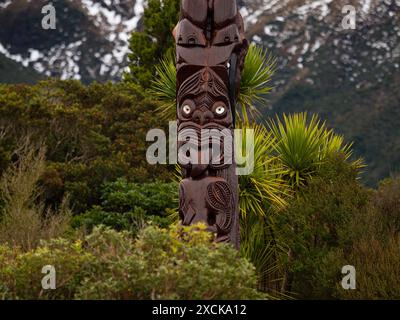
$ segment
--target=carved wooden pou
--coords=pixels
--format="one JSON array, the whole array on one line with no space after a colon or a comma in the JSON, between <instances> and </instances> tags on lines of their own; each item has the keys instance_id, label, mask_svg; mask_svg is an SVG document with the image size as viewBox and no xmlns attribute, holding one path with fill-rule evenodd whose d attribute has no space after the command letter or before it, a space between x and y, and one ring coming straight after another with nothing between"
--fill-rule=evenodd
<instances>
[{"instance_id":1,"label":"carved wooden pou","mask_svg":"<svg viewBox=\"0 0 400 320\"><path fill-rule=\"evenodd\" d=\"M235 0L182 0L180 20L173 32L176 42L177 84L177 109L178 137L186 137L185 131L191 130L196 133L199 143L196 147L210 144L210 137L205 138L200 134L205 130L221 133L229 132L232 138L235 121L235 104L245 57L247 50L247 42L244 36L243 20L238 10ZM239 240L238 179L233 154L233 140L221 139L219 161L205 161L194 161L182 164L183 170L183 179L180 184L180 203L179 214L183 225L189 225L204 221L208 230L214 233L216 242L228 242L239 248ZM178 147L188 144L188 139L178 140ZM205 151L200 148L198 158L203 157Z\"/></svg>"}]
</instances>

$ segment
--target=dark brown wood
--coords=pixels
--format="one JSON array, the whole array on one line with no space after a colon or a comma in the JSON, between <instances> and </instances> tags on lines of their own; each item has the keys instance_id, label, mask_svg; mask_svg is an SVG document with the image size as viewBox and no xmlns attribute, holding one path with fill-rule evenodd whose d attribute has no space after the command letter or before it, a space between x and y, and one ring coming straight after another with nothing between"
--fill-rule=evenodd
<instances>
[{"instance_id":1,"label":"dark brown wood","mask_svg":"<svg viewBox=\"0 0 400 320\"><path fill-rule=\"evenodd\" d=\"M190 129L199 134L204 129L216 129L220 132L230 132L232 136L235 123L235 104L245 57L247 50L247 42L244 36L243 20L238 11L235 0L182 0L180 21L174 30L174 36L176 41L177 83L177 109L178 135L186 130ZM239 242L238 178L235 171L236 167L235 163L224 161L218 164L212 162L204 163L197 163L193 161L183 165L183 179L180 185L180 207L179 211L181 220L184 225L190 225L199 222L203 222L208 226L208 230L215 234L215 242L229 242L238 248ZM225 160L229 158L223 152L227 150L233 152L233 145L225 149L227 142L223 139L221 149L221 159ZM189 143L185 140L178 142L178 147ZM198 144L210 144L208 139Z\"/></svg>"}]
</instances>

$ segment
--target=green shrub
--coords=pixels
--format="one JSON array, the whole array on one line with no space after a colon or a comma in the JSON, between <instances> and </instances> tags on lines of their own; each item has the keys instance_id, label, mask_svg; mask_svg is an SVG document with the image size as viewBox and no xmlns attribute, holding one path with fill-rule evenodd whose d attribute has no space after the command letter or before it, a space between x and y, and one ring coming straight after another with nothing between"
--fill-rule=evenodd
<instances>
[{"instance_id":1,"label":"green shrub","mask_svg":"<svg viewBox=\"0 0 400 320\"><path fill-rule=\"evenodd\" d=\"M135 235L136 235L140 228L146 225L151 224L165 228L170 225L171 221L170 217L151 216L146 214L144 210L140 208L135 208L133 212L129 212L121 213L104 211L100 206L94 206L93 208L82 214L77 215L72 218L71 224L73 228L77 229L82 228L90 233L95 226L103 225L114 229L118 231L128 231Z\"/></svg>"},{"instance_id":2,"label":"green shrub","mask_svg":"<svg viewBox=\"0 0 400 320\"><path fill-rule=\"evenodd\" d=\"M128 232L120 232L104 227L96 227L86 238L55 239L45 242L35 249L27 252L5 246L0 247L0 296L7 299L64 299L68 298L83 299L244 299L265 298L256 289L255 269L248 261L240 257L238 252L229 244L216 244L211 241L211 234L205 230L204 225L189 227L174 226L167 230L152 226L143 229L135 241ZM44 265L53 265L56 270L56 290L41 289L42 269Z\"/></svg>"},{"instance_id":3,"label":"green shrub","mask_svg":"<svg viewBox=\"0 0 400 320\"><path fill-rule=\"evenodd\" d=\"M16 248L4 247L0 247L0 283L3 283L3 290L0 295L7 299L69 299L73 298L76 288L82 280L82 270L88 269L93 262L94 258L90 253L84 251L81 240L74 241L60 238L61 239L53 239L43 243L36 249L28 252L23 252ZM55 266L57 290L43 290L41 282L44 275L41 269L47 265Z\"/></svg>"},{"instance_id":4,"label":"green shrub","mask_svg":"<svg viewBox=\"0 0 400 320\"><path fill-rule=\"evenodd\" d=\"M150 128L163 128L166 124L153 114L157 106L143 91L140 87L126 83L113 84L109 83L102 84L94 83L87 87L76 81L51 80L41 82L36 85L0 85L0 172L4 171L11 163L12 152L17 148L19 139L28 133L34 143L42 143L47 146L46 161L46 170L42 177L42 182L47 203L53 206L60 204L64 194L69 193L74 213L81 213L100 203L101 188L106 183L125 177L127 181L146 182L156 179L169 180L170 174L165 166L152 166L147 163L145 155L147 147L146 134Z\"/></svg>"},{"instance_id":5,"label":"green shrub","mask_svg":"<svg viewBox=\"0 0 400 320\"><path fill-rule=\"evenodd\" d=\"M399 221L400 217L399 204L400 195L399 178L384 181L376 192L362 187L354 178L354 174L346 170L338 170L334 166L327 168L326 174L311 181L308 187L303 190L284 215L285 219L281 221L285 239L288 243L290 258L286 258L286 265L291 288L300 298L351 299L400 299L399 285L400 253ZM341 272L344 265L353 265L356 270L356 290L344 290L341 285L341 281L344 276ZM335 172L339 174L332 179Z\"/></svg>"},{"instance_id":6,"label":"green shrub","mask_svg":"<svg viewBox=\"0 0 400 320\"><path fill-rule=\"evenodd\" d=\"M331 298L335 287L324 287L323 280L319 279L317 275L324 259L338 248L349 248L353 242L359 229L353 228L353 220L367 210L370 193L358 183L356 169L339 158L329 160L320 170L318 174L308 181L308 185L299 189L295 197L286 210L276 215L277 224L274 229L278 230L281 241L287 245L287 254L282 256L286 271L286 290L302 298ZM338 269L339 273L343 265Z\"/></svg>"},{"instance_id":7,"label":"green shrub","mask_svg":"<svg viewBox=\"0 0 400 320\"><path fill-rule=\"evenodd\" d=\"M373 198L373 202L378 212L378 218L374 222L375 225L380 227L380 234L390 236L400 233L400 176L392 179L387 179L381 182L378 189Z\"/></svg>"},{"instance_id":8,"label":"green shrub","mask_svg":"<svg viewBox=\"0 0 400 320\"><path fill-rule=\"evenodd\" d=\"M120 179L114 182L105 184L101 191L101 206L94 206L82 214L77 215L73 218L72 227L77 228L83 227L87 230L92 230L93 226L102 225L111 227L119 231L123 230L127 230L135 234L145 224L150 222L161 227L166 227L172 222L168 214L177 206L178 192L178 187L176 183L166 183L158 181L154 182L141 184L128 182L124 179Z\"/></svg>"},{"instance_id":9,"label":"green shrub","mask_svg":"<svg viewBox=\"0 0 400 320\"><path fill-rule=\"evenodd\" d=\"M400 178L384 180L380 185L378 190L371 195L367 208L351 218L349 230L352 234L351 240L347 246L343 245L325 258L319 269L318 278L325 287L331 288L333 297L341 299L400 299L399 273L400 267L400 223ZM338 271L343 265L354 265L356 272L356 290L343 290L340 284L342 276Z\"/></svg>"},{"instance_id":10,"label":"green shrub","mask_svg":"<svg viewBox=\"0 0 400 320\"><path fill-rule=\"evenodd\" d=\"M42 191L38 183L45 170L45 149L43 146L36 148L27 137L20 142L19 147L13 154L17 160L6 169L0 178L0 243L6 243L12 246L19 246L26 250L34 248L38 244L41 239L48 239L59 236L66 232L69 228L70 216L71 216L67 201L63 200L61 204L55 209L46 206L41 196Z\"/></svg>"},{"instance_id":11,"label":"green shrub","mask_svg":"<svg viewBox=\"0 0 400 320\"><path fill-rule=\"evenodd\" d=\"M166 183L158 181L149 183L128 183L125 179L120 179L115 182L106 184L102 192L102 206L106 211L125 212L132 211L136 208L142 208L148 215L161 216L166 214L168 209L172 209L177 206L178 198L178 186L176 182Z\"/></svg>"},{"instance_id":12,"label":"green shrub","mask_svg":"<svg viewBox=\"0 0 400 320\"><path fill-rule=\"evenodd\" d=\"M332 292L332 297L339 299L393 299L397 300L400 299L399 273L400 267L400 237L397 235L386 241L378 240L371 235L367 235L355 242L350 250L345 250L339 249L333 252L325 258L319 269L317 277L321 282L321 287L329 288ZM341 281L344 275L339 272L344 265L354 265L356 272L356 290L344 290L341 285Z\"/></svg>"},{"instance_id":13,"label":"green shrub","mask_svg":"<svg viewBox=\"0 0 400 320\"><path fill-rule=\"evenodd\" d=\"M73 217L71 224L73 228L83 228L87 231L91 232L95 226L103 225L114 229L118 231L126 230L131 232L136 233L141 224L144 219L144 211L138 207L134 212L118 213L120 212L107 212L103 210L100 206L95 206L83 214L77 215Z\"/></svg>"},{"instance_id":14,"label":"green shrub","mask_svg":"<svg viewBox=\"0 0 400 320\"><path fill-rule=\"evenodd\" d=\"M101 272L91 273L79 290L78 297L87 299L110 298L121 299L125 298L140 299L235 299L258 298L262 297L255 289L256 281L254 269L250 263L239 257L238 253L229 245L217 245L211 242L211 235L205 231L203 226L196 227L173 227L169 231L150 226L142 231L134 247L134 255L122 257Z\"/></svg>"}]
</instances>

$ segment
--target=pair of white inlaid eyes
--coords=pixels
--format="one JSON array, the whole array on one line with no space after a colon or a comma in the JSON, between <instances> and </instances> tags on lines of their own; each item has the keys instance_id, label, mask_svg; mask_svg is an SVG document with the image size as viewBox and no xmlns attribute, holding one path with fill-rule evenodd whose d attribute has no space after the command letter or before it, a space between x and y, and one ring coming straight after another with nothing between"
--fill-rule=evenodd
<instances>
[{"instance_id":1,"label":"pair of white inlaid eyes","mask_svg":"<svg viewBox=\"0 0 400 320\"><path fill-rule=\"evenodd\" d=\"M221 115L224 114L225 110L225 107L221 105L222 106L217 106L216 110L215 108L215 112L217 115ZM185 114L188 115L190 114L192 110L190 106L188 105L184 105L182 109Z\"/></svg>"}]
</instances>

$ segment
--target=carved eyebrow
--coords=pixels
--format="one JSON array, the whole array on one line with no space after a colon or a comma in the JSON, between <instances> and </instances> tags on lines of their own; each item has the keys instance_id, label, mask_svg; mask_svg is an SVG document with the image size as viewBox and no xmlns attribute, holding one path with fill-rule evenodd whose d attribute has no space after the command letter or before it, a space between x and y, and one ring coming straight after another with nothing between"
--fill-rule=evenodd
<instances>
[{"instance_id":1,"label":"carved eyebrow","mask_svg":"<svg viewBox=\"0 0 400 320\"><path fill-rule=\"evenodd\" d=\"M180 101L183 101L190 96L192 97L196 97L201 95L205 95L211 98L215 103L215 99L225 99L229 94L225 84L212 69L208 68L204 68L199 70L192 75L183 82L178 91L177 95ZM204 74L207 73L207 80L204 80Z\"/></svg>"},{"instance_id":2,"label":"carved eyebrow","mask_svg":"<svg viewBox=\"0 0 400 320\"><path fill-rule=\"evenodd\" d=\"M217 102L221 102L226 105L227 105L228 107L229 103L228 99L224 96L212 96L208 93L204 93L206 94L196 97L194 100L196 104L204 103L209 105L211 107Z\"/></svg>"}]
</instances>

